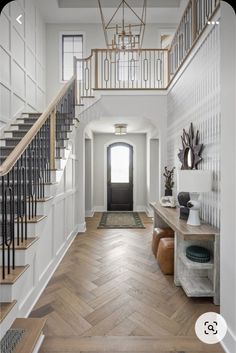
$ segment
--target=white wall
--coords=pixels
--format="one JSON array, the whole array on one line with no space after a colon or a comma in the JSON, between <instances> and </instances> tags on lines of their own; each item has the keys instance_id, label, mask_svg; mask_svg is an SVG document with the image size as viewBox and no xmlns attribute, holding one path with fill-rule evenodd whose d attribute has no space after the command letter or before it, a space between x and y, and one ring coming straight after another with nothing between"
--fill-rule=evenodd
<instances>
[{"instance_id":1,"label":"white wall","mask_svg":"<svg viewBox=\"0 0 236 353\"><path fill-rule=\"evenodd\" d=\"M106 176L106 157L107 159L106 149L109 144L119 141L130 143L134 148L134 210L146 211L146 201L147 197L146 192L146 134L130 134L126 136L122 137L114 136L114 134L96 134L95 132L94 137L94 209L98 211L107 210L106 189L105 191L106 183L105 184Z\"/></svg>"},{"instance_id":2,"label":"white wall","mask_svg":"<svg viewBox=\"0 0 236 353\"><path fill-rule=\"evenodd\" d=\"M16 116L22 111L42 111L45 107L45 50L46 46L45 42L45 25L38 11L35 6L34 0L18 0L9 3L4 9L0 17L0 111L0 130L7 126L11 120L15 120ZM23 21L22 25L18 24L16 17L21 14L23 15L22 19Z\"/></svg>"},{"instance_id":3,"label":"white wall","mask_svg":"<svg viewBox=\"0 0 236 353\"><path fill-rule=\"evenodd\" d=\"M93 216L93 138L91 139L85 139L85 212L86 216Z\"/></svg>"},{"instance_id":4,"label":"white wall","mask_svg":"<svg viewBox=\"0 0 236 353\"><path fill-rule=\"evenodd\" d=\"M220 25L208 28L203 42L195 54L189 60L172 86L167 98L168 112L168 133L167 148L168 164L180 166L177 156L178 150L181 146L180 136L183 128L188 128L191 121L195 128L200 130L200 140L205 146L201 168L212 170L214 175L214 191L203 198L203 208L202 217L208 222L220 228L221 244L220 248L221 258L221 313L227 322L228 328L227 334L222 344L227 353L236 353L236 264L235 260L236 246L236 225L235 221L236 197L235 181L236 175L236 161L235 157L236 151L235 137L236 131L235 119L236 113L235 99L236 93L235 71L236 53L235 45L236 31L235 13L228 3L221 1Z\"/></svg>"},{"instance_id":5,"label":"white wall","mask_svg":"<svg viewBox=\"0 0 236 353\"><path fill-rule=\"evenodd\" d=\"M159 201L160 197L161 188L160 186L162 178L161 179L160 167L161 169L160 162L160 161L159 138L152 138L150 137L150 133L147 134L146 143L146 149L147 166L146 170L147 182L146 189L147 187L147 202L146 211L149 216L153 216L153 210L150 206L149 203L151 202L155 202Z\"/></svg>"},{"instance_id":6,"label":"white wall","mask_svg":"<svg viewBox=\"0 0 236 353\"><path fill-rule=\"evenodd\" d=\"M151 139L150 142L150 189L149 200L152 201L158 201L159 199L159 181L160 177L159 162L159 139Z\"/></svg>"},{"instance_id":7,"label":"white wall","mask_svg":"<svg viewBox=\"0 0 236 353\"><path fill-rule=\"evenodd\" d=\"M236 255L236 219L235 215L236 207L236 188L235 184L236 176L236 104L235 102L236 92L236 17L233 8L223 0L221 3L221 31L220 35L221 51L221 147L221 166L222 170L221 175L221 272L221 312L227 321L228 331L223 343L228 353L236 352Z\"/></svg>"},{"instance_id":8,"label":"white wall","mask_svg":"<svg viewBox=\"0 0 236 353\"><path fill-rule=\"evenodd\" d=\"M168 163L169 167L175 166L178 170L182 166L177 155L182 146L181 137L183 128L188 130L191 122L193 123L195 134L198 128L200 135L200 142L204 144L203 157L203 161L198 165L199 169L207 169L213 171L213 191L202 196L202 218L207 222L217 227L220 227L220 150L221 146L220 135L220 78L219 25L215 25L193 57L189 61L186 69L182 71L178 78L172 86L168 94L167 101L167 122L168 126L167 149Z\"/></svg>"}]
</instances>

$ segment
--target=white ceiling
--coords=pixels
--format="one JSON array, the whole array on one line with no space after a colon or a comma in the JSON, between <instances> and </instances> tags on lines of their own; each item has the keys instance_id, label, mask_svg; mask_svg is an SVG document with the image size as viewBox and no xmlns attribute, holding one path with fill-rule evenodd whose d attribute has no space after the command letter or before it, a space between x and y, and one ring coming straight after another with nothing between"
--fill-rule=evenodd
<instances>
[{"instance_id":1,"label":"white ceiling","mask_svg":"<svg viewBox=\"0 0 236 353\"><path fill-rule=\"evenodd\" d=\"M58 2L59 7L66 8L89 8L98 7L98 0L57 0ZM180 3L180 0L148 0L148 7L179 7ZM121 2L121 0L101 0L101 3L102 7L111 8L113 8L118 7ZM128 4L132 7L140 8L143 7L144 0L127 0Z\"/></svg>"},{"instance_id":2,"label":"white ceiling","mask_svg":"<svg viewBox=\"0 0 236 353\"><path fill-rule=\"evenodd\" d=\"M101 24L101 19L97 0L41 0L37 1L37 5L46 23L88 23ZM178 23L185 7L187 0L147 0L147 23L172 24ZM118 0L100 0L104 1L106 16L111 16L114 12L115 6ZM128 0L130 4L137 4L140 6L143 0Z\"/></svg>"},{"instance_id":3,"label":"white ceiling","mask_svg":"<svg viewBox=\"0 0 236 353\"><path fill-rule=\"evenodd\" d=\"M92 122L88 124L87 128L95 133L114 133L114 125L117 124L127 124L127 133L133 133L131 134L138 133L147 133L149 132L153 134L157 134L157 130L156 128L149 120L142 117L138 118L130 117L121 118L111 117L102 117L101 119L93 121Z\"/></svg>"}]
</instances>

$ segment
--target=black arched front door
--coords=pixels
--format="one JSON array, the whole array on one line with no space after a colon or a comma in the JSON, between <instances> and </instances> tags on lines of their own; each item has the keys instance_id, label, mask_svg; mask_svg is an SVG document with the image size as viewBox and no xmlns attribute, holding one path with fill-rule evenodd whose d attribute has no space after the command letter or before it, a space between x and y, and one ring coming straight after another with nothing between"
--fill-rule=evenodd
<instances>
[{"instance_id":1,"label":"black arched front door","mask_svg":"<svg viewBox=\"0 0 236 353\"><path fill-rule=\"evenodd\" d=\"M107 209L110 211L132 211L133 209L133 148L131 145L124 143L115 143L108 146L107 153Z\"/></svg>"}]
</instances>

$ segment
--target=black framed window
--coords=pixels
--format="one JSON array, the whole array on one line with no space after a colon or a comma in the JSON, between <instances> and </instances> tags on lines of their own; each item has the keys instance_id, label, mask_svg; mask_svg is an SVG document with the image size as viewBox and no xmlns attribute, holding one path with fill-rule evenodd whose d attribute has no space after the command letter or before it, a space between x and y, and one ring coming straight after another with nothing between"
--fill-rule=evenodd
<instances>
[{"instance_id":1,"label":"black framed window","mask_svg":"<svg viewBox=\"0 0 236 353\"><path fill-rule=\"evenodd\" d=\"M73 73L73 57L75 56L79 59L83 59L83 35L71 34L62 34L62 79L63 81L67 81L72 77Z\"/></svg>"}]
</instances>

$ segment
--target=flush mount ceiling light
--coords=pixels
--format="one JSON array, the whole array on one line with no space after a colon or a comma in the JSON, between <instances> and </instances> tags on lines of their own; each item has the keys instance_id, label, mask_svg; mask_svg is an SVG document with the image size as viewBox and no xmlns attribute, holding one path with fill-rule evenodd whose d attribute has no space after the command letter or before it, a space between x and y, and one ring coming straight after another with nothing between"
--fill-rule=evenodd
<instances>
[{"instance_id":1,"label":"flush mount ceiling light","mask_svg":"<svg viewBox=\"0 0 236 353\"><path fill-rule=\"evenodd\" d=\"M121 1L111 17L109 17L106 21L105 16L105 12L102 6L102 0L98 0L99 7L102 21L106 44L108 49L117 50L123 50L121 51L136 49L141 49L142 45L146 22L146 18L147 0L143 0L143 6L141 10L141 14L139 14L132 8L128 2L130 0L123 0Z\"/></svg>"},{"instance_id":2,"label":"flush mount ceiling light","mask_svg":"<svg viewBox=\"0 0 236 353\"><path fill-rule=\"evenodd\" d=\"M126 135L127 133L127 124L116 124L114 125L115 129L115 135Z\"/></svg>"}]
</instances>

